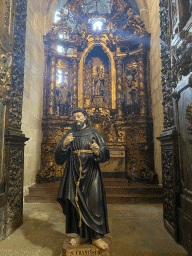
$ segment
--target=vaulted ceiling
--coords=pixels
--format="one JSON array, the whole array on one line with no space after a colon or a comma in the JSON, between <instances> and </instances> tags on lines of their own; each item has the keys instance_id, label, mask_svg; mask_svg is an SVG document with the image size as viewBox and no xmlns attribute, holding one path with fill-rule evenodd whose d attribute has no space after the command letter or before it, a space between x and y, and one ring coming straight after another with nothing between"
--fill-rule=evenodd
<instances>
[{"instance_id":1,"label":"vaulted ceiling","mask_svg":"<svg viewBox=\"0 0 192 256\"><path fill-rule=\"evenodd\" d=\"M96 9L97 8L97 11L102 14L110 12L111 4L116 3L122 8L128 3L129 3L134 11L140 15L144 23L147 30L149 31L149 21L148 23L149 18L148 7L148 2L151 0L96 0L69 0L67 1L72 3L74 1L75 4L84 5L84 11L86 12L93 13ZM47 21L46 23L49 28L48 31L51 27L49 26L52 24L53 20L53 13L58 9L62 7L66 4L67 0L34 0L39 2L37 3L41 5L41 9L43 12L47 17ZM96 3L99 5L96 7Z\"/></svg>"},{"instance_id":2,"label":"vaulted ceiling","mask_svg":"<svg viewBox=\"0 0 192 256\"><path fill-rule=\"evenodd\" d=\"M147 9L148 9L147 0L116 0L122 4L124 2L129 2L134 10L139 14L140 12L140 10ZM44 0L43 3L44 7L47 13L50 10L52 5L57 5L60 7L61 7L68 1L66 0ZM100 1L98 0L98 2L99 2L103 3L101 4L98 3L98 9L100 8L100 9L101 12L109 10L110 6L110 4L114 2L113 1L105 0ZM89 3L90 9L91 11L92 7L94 9L96 1L94 0L84 0L86 1L81 1L87 4ZM81 2L79 1L81 0L77 0L78 3L78 1ZM99 7L99 5L102 6L100 7ZM112 2L110 3L108 2Z\"/></svg>"}]
</instances>

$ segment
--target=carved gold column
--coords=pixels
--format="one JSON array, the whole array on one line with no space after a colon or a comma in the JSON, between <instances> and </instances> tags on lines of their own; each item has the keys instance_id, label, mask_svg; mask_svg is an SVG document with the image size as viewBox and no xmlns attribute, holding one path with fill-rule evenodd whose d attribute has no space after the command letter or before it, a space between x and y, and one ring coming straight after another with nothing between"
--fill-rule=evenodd
<instances>
[{"instance_id":1,"label":"carved gold column","mask_svg":"<svg viewBox=\"0 0 192 256\"><path fill-rule=\"evenodd\" d=\"M72 106L73 108L78 107L78 61L77 59L73 59L72 66Z\"/></svg>"},{"instance_id":2,"label":"carved gold column","mask_svg":"<svg viewBox=\"0 0 192 256\"><path fill-rule=\"evenodd\" d=\"M121 107L122 99L122 88L123 72L123 62L121 58L117 58L119 59L116 59L116 70L117 78L116 76L117 81L116 94L116 104L119 117L120 116L122 116L122 105Z\"/></svg>"},{"instance_id":3,"label":"carved gold column","mask_svg":"<svg viewBox=\"0 0 192 256\"><path fill-rule=\"evenodd\" d=\"M143 53L144 55L143 51L138 57L137 59L138 61L138 89L139 97L140 111L141 115L145 115L146 113L147 108L146 103L147 95L146 97L145 86L145 82L144 65L144 58Z\"/></svg>"},{"instance_id":4,"label":"carved gold column","mask_svg":"<svg viewBox=\"0 0 192 256\"><path fill-rule=\"evenodd\" d=\"M51 75L49 87L48 98L48 115L52 115L55 114L55 94L56 78L56 56L53 55L51 58L51 63L50 61L51 69Z\"/></svg>"},{"instance_id":5,"label":"carved gold column","mask_svg":"<svg viewBox=\"0 0 192 256\"><path fill-rule=\"evenodd\" d=\"M45 51L44 49L45 58L44 73L44 80L43 95L43 116L45 116L47 112L47 90L48 78L47 80L48 72L48 49L49 49L47 45L45 45Z\"/></svg>"}]
</instances>

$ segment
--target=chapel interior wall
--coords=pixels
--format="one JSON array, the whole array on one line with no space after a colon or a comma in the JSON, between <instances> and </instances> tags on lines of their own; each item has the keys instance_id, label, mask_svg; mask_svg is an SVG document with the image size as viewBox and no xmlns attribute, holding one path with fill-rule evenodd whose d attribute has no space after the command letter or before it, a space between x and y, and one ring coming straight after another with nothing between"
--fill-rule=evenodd
<instances>
[{"instance_id":1,"label":"chapel interior wall","mask_svg":"<svg viewBox=\"0 0 192 256\"><path fill-rule=\"evenodd\" d=\"M40 168L41 164L41 153L42 133L42 129L41 122L42 124L43 106L43 96L44 74L44 49L43 36L51 29L54 15L58 0L50 1L45 2L44 0L29 0L28 3L27 16L26 33L25 66L24 89L23 97L22 120L22 130L26 137L28 137L31 139L26 143L25 150L24 177L24 194L28 193L28 187L36 182L36 176L37 172Z\"/></svg>"},{"instance_id":2,"label":"chapel interior wall","mask_svg":"<svg viewBox=\"0 0 192 256\"><path fill-rule=\"evenodd\" d=\"M148 0L149 16L149 31L151 34L150 58L150 76L151 88L152 106L153 126L154 148L155 169L158 175L159 179L159 183L162 183L162 172L161 151L160 142L156 138L160 136L160 135L163 130L163 114L162 95L161 74L161 70L160 47L160 30L159 7L159 1Z\"/></svg>"},{"instance_id":3,"label":"chapel interior wall","mask_svg":"<svg viewBox=\"0 0 192 256\"><path fill-rule=\"evenodd\" d=\"M0 1L0 13L2 14L0 20L0 27L3 26L3 17L2 19L3 15L3 6L4 2L2 1ZM0 30L0 35L2 33ZM1 46L0 48L0 53L1 51Z\"/></svg>"},{"instance_id":4,"label":"chapel interior wall","mask_svg":"<svg viewBox=\"0 0 192 256\"><path fill-rule=\"evenodd\" d=\"M25 150L24 177L24 185L25 187L35 183L35 178L37 170L40 168L41 160L41 152L42 130L41 124L43 107L43 88L44 66L44 47L43 43L44 25L44 17L43 12L41 9L41 1L29 0L27 10L26 38L25 66L24 88L23 97L22 120L22 130L26 137L28 137L31 139L26 143Z\"/></svg>"}]
</instances>

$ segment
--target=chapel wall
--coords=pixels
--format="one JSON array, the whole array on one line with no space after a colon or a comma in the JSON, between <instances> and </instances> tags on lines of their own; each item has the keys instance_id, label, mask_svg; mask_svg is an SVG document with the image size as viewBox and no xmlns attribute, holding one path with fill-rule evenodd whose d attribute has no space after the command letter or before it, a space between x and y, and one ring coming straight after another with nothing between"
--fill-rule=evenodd
<instances>
[{"instance_id":1,"label":"chapel wall","mask_svg":"<svg viewBox=\"0 0 192 256\"><path fill-rule=\"evenodd\" d=\"M152 106L153 126L154 148L155 169L158 175L159 179L159 183L162 183L162 170L161 155L161 151L160 142L156 138L160 136L160 135L163 130L163 114L162 95L161 74L161 70L160 47L160 29L159 6L159 1L148 0L149 16L149 31L151 34L150 60L150 71Z\"/></svg>"},{"instance_id":2,"label":"chapel wall","mask_svg":"<svg viewBox=\"0 0 192 256\"><path fill-rule=\"evenodd\" d=\"M26 137L31 138L28 142L25 147L24 179L24 193L27 193L28 191L27 187L35 183L36 176L37 172L40 168L41 162L41 151L42 133L42 129L41 122L42 124L43 106L43 96L44 74L44 49L43 36L51 29L55 12L56 7L58 3L58 0L55 0L50 2L46 2L43 0L28 0L27 19L26 34L25 65L24 92L23 97L22 120L22 130Z\"/></svg>"},{"instance_id":3,"label":"chapel wall","mask_svg":"<svg viewBox=\"0 0 192 256\"><path fill-rule=\"evenodd\" d=\"M42 118L43 102L43 91L44 69L44 46L43 42L44 24L44 16L42 11L40 7L40 2L32 0L29 0L28 3L27 15L26 38L26 49L24 87L23 101L22 122L22 130L26 136L30 138L28 142L25 147L24 179L24 186L28 186L35 183L35 179L36 173L40 166L41 162L41 151L42 131L41 122Z\"/></svg>"},{"instance_id":4,"label":"chapel wall","mask_svg":"<svg viewBox=\"0 0 192 256\"><path fill-rule=\"evenodd\" d=\"M3 17L3 1L0 1L0 12ZM2 31L0 31L0 42L1 42L0 46L1 44L0 49L0 53L3 52L2 49L2 41L1 43L2 40L1 35ZM0 27L4 26L3 25L3 20L1 17L0 22Z\"/></svg>"}]
</instances>

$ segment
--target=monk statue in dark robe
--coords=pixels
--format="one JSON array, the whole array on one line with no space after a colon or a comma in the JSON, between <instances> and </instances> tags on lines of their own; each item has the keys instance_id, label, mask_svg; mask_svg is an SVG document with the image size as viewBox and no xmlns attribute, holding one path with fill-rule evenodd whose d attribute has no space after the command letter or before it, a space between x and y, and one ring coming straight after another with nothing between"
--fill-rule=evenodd
<instances>
[{"instance_id":1,"label":"monk statue in dark robe","mask_svg":"<svg viewBox=\"0 0 192 256\"><path fill-rule=\"evenodd\" d=\"M94 128L90 125L85 109L77 108L72 111L72 117L74 121L72 128L62 138L55 152L55 159L57 164L62 165L66 162L65 168L59 189L57 201L62 205L63 212L66 217L66 234L75 233L78 235L70 240L70 244L74 245L91 240L94 245L103 250L108 249L108 244L103 241L102 237L109 232L106 198L102 177L99 165L102 162L108 161L110 157L108 148L101 134Z\"/></svg>"}]
</instances>

